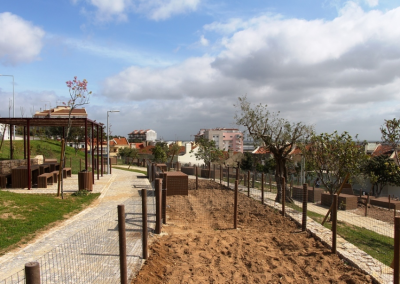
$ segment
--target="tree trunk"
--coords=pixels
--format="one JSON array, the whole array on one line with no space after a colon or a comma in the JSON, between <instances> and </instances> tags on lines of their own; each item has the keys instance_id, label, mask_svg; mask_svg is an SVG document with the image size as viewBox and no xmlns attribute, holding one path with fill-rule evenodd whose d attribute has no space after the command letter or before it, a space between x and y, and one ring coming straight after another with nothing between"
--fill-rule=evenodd
<instances>
[{"instance_id":1,"label":"tree trunk","mask_svg":"<svg viewBox=\"0 0 400 284\"><path fill-rule=\"evenodd\" d=\"M282 177L285 178L285 201L293 204L293 200L290 195L290 191L288 185L287 173L285 161L284 159L275 158L276 164L276 168L275 179L277 187L277 193L275 201L281 203L282 201L282 185L281 181Z\"/></svg>"}]
</instances>

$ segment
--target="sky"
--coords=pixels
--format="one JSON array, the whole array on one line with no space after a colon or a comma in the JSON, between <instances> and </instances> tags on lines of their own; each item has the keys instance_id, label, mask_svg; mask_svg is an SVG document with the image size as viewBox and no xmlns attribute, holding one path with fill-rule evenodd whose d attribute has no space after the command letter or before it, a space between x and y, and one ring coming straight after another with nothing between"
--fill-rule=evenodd
<instances>
[{"instance_id":1,"label":"sky","mask_svg":"<svg viewBox=\"0 0 400 284\"><path fill-rule=\"evenodd\" d=\"M109 114L110 131L112 135L126 136L136 129L154 129L164 140L190 140L200 129L217 127L236 128L234 117L238 98L245 96L254 104L267 104L270 112L280 112L280 116L294 123L300 122L314 126L317 133L348 132L362 140L377 141L381 138L379 129L386 119L400 118L400 2L392 0L289 0L281 1L259 0L77 0L15 0L2 2L0 8L0 75L14 75L15 117L27 117L42 109L61 105L70 99L66 81L75 78L88 80L88 88L91 92L89 104L85 106L90 119L106 123L108 110L120 110ZM0 117L12 116L13 80L8 76L0 76Z\"/></svg>"}]
</instances>

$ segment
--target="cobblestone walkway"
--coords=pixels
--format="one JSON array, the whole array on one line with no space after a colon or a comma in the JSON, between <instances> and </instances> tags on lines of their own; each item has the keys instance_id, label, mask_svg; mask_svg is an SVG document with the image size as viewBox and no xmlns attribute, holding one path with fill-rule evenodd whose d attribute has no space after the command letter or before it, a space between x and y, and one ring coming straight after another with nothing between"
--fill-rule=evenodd
<instances>
[{"instance_id":1,"label":"cobblestone walkway","mask_svg":"<svg viewBox=\"0 0 400 284\"><path fill-rule=\"evenodd\" d=\"M93 190L101 193L98 201L83 211L50 230L22 249L17 249L5 255L0 258L0 283L19 283L17 282L2 282L1 280L14 276L24 268L25 263L32 261L39 261L41 266L41 272L46 271L42 277L42 283L119 283L118 231L117 226L117 205L125 204L127 239L127 249L129 269L140 267L142 261L141 256L141 200L139 193L140 188L152 189L147 178L139 178L145 175L114 169L112 175L105 175L95 182ZM56 193L58 187L54 185L46 189L33 189L29 191L25 189L13 190L8 191L34 194L39 193ZM77 191L77 174L72 177L64 180L64 186L65 192ZM148 204L149 213L153 213L153 198L149 198L151 204ZM151 221L149 226L154 226Z\"/></svg>"}]
</instances>

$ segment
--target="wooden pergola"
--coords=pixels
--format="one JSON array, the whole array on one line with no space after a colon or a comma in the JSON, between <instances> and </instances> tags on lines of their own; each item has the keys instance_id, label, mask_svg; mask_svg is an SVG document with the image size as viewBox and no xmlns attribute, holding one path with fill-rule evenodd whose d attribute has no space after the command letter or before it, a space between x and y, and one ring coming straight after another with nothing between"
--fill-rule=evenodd
<instances>
[{"instance_id":1,"label":"wooden pergola","mask_svg":"<svg viewBox=\"0 0 400 284\"><path fill-rule=\"evenodd\" d=\"M0 118L0 124L10 124L10 159L13 160L13 141L12 137L14 126L22 126L24 129L23 141L24 139L24 159L27 159L28 175L28 189L31 190L31 185L30 142L30 127L63 127L63 138L65 138L65 128L68 127L68 118L47 118ZM85 131L85 171L88 167L88 151L87 147L88 127L91 127L91 137L93 138L94 134L94 127L96 127L97 133L97 164L96 162L97 170L97 178L99 181L99 141L103 141L103 124L97 122L86 118L79 118L71 117L71 127L84 127ZM93 140L91 138L92 165L94 165L93 144ZM101 163L101 176L103 176L103 163ZM94 185L94 170L92 170L92 179ZM99 138L99 126L101 129L101 137ZM103 147L101 147L101 156L103 156Z\"/></svg>"}]
</instances>

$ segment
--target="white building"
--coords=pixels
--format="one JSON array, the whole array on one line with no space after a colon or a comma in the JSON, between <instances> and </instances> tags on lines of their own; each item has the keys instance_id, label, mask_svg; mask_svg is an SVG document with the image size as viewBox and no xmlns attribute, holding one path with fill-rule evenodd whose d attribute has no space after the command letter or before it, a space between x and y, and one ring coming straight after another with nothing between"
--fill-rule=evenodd
<instances>
[{"instance_id":1,"label":"white building","mask_svg":"<svg viewBox=\"0 0 400 284\"><path fill-rule=\"evenodd\" d=\"M177 158L178 158L178 162L179 162L183 165L187 164L194 165L199 165L197 166L204 164L204 160L197 160L195 156L195 154L198 150L200 148L196 146L192 147L192 143L190 142L189 142L185 144L185 151L183 154L179 154ZM190 152L193 151L192 153Z\"/></svg>"}]
</instances>

